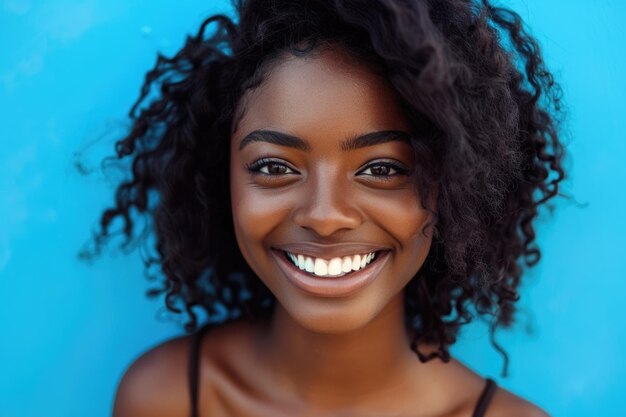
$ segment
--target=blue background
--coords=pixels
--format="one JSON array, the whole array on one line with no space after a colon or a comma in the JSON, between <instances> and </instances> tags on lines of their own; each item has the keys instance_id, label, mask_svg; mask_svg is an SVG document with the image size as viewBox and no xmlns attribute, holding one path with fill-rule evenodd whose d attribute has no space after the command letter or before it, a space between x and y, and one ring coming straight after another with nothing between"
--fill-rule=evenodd
<instances>
[{"instance_id":1,"label":"blue background","mask_svg":"<svg viewBox=\"0 0 626 417\"><path fill-rule=\"evenodd\" d=\"M100 211L111 202L114 180L97 171L100 158L113 152L112 144L124 131L126 113L136 97L144 74L153 64L158 50L172 55L182 44L185 34L195 32L204 18L217 11L232 12L227 1L171 1L131 2L119 0L56 1L0 0L0 288L0 362L0 416L110 416L116 386L127 365L148 348L183 332L179 322L165 313L160 300L148 300L143 294L151 284L145 280L139 255L113 250L92 265L78 262L75 255L87 239ZM496 377L499 384L540 405L554 416L622 416L626 373L626 334L623 310L626 287L624 267L626 220L624 214L626 171L622 166L626 157L626 48L623 30L626 19L626 3L618 0L529 0L506 2L526 19L543 46L546 59L563 86L569 113L567 127L569 180L563 190L588 206L583 208L561 199L554 217L542 216L538 236L544 256L538 268L528 274L523 285L518 326L511 332L500 332L498 338L511 355L510 377L500 378L501 358L488 344L486 325L471 325L452 352L482 374ZM78 160L91 175L81 176L75 167Z\"/></svg>"}]
</instances>

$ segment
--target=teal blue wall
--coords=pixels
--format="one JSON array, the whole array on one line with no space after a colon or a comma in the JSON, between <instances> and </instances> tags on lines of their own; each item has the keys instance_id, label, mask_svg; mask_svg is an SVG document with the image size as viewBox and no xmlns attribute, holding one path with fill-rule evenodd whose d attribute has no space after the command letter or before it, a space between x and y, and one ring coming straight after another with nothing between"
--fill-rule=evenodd
<instances>
[{"instance_id":1,"label":"teal blue wall","mask_svg":"<svg viewBox=\"0 0 626 417\"><path fill-rule=\"evenodd\" d=\"M0 1L0 295L0 362L0 417L109 416L116 385L126 366L146 348L183 332L181 326L164 315L160 301L144 298L147 286L138 255L108 254L91 266L78 262L75 255L87 237L99 212L111 201L112 183L96 171L100 157L111 152L112 143L123 130L126 113L137 95L144 72L152 66L157 50L172 54L207 15L226 9L227 1L133 2L118 0L55 1L7 0ZM508 3L527 19L544 48L545 56L563 85L569 109L568 139L570 180L564 189L589 206L583 208L560 200L554 219L543 218L538 237L545 257L539 267L528 276L522 291L519 327L498 336L511 355L510 377L499 377L501 359L487 343L485 326L472 325L452 352L482 374L494 376L500 384L539 404L554 416L624 416L622 394L626 386L626 332L621 308L626 291L625 254L626 152L626 49L623 31L626 19L626 3L618 0L527 0ZM95 173L81 177L75 168L76 151L82 149L83 168Z\"/></svg>"}]
</instances>

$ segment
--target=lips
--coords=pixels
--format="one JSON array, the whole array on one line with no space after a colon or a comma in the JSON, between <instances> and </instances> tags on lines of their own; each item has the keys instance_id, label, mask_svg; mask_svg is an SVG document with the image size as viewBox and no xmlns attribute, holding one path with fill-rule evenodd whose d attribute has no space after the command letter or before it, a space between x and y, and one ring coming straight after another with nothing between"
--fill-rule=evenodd
<instances>
[{"instance_id":1,"label":"lips","mask_svg":"<svg viewBox=\"0 0 626 417\"><path fill-rule=\"evenodd\" d=\"M273 248L287 252L298 254L315 258L319 258L330 259L338 257L351 256L358 254L365 254L374 252L390 250L391 248L375 244L361 243L344 243L332 245L322 245L306 242L297 243L274 246Z\"/></svg>"},{"instance_id":2,"label":"lips","mask_svg":"<svg viewBox=\"0 0 626 417\"><path fill-rule=\"evenodd\" d=\"M347 297L367 286L374 281L390 257L391 251L374 245L343 245L340 250L336 246L334 251L329 250L329 246L325 246L320 250L321 246L307 244L281 246L280 250L274 249L270 250L277 261L279 267L289 282L301 290L311 295L326 297ZM349 255L362 252L378 252L376 258L362 269L338 277L321 277L313 275L296 267L287 257L284 250L287 246L293 252L305 253L311 256L322 257L336 257Z\"/></svg>"}]
</instances>

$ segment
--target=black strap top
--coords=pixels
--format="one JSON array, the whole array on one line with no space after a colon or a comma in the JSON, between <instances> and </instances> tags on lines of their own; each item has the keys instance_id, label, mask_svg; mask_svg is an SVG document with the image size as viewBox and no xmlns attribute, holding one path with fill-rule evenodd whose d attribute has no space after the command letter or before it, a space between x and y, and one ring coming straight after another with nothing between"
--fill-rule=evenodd
<instances>
[{"instance_id":1,"label":"black strap top","mask_svg":"<svg viewBox=\"0 0 626 417\"><path fill-rule=\"evenodd\" d=\"M199 357L200 347L203 334L211 327L209 325L205 325L198 330L193 336L190 348L190 356L188 373L189 377L190 396L191 404L191 417L198 417L198 393ZM475 408L472 417L483 417L496 390L497 386L494 380L487 378L485 386L478 400Z\"/></svg>"},{"instance_id":2,"label":"black strap top","mask_svg":"<svg viewBox=\"0 0 626 417\"><path fill-rule=\"evenodd\" d=\"M492 398L497 388L495 381L487 377L485 386L480 396L473 413L471 417L483 417L485 414Z\"/></svg>"},{"instance_id":3,"label":"black strap top","mask_svg":"<svg viewBox=\"0 0 626 417\"><path fill-rule=\"evenodd\" d=\"M189 379L191 411L191 417L198 417L198 393L199 355L201 342L203 334L211 327L208 324L201 327L198 331L193 334L190 347L190 355L188 373Z\"/></svg>"}]
</instances>

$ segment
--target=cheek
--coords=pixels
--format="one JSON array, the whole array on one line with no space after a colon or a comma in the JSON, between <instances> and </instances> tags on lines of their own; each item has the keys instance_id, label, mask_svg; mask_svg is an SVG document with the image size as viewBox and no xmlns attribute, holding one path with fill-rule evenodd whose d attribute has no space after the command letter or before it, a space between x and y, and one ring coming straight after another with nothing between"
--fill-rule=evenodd
<instances>
[{"instance_id":1,"label":"cheek","mask_svg":"<svg viewBox=\"0 0 626 417\"><path fill-rule=\"evenodd\" d=\"M413 263L409 263L410 275L414 275L422 266L427 256L431 246L432 240L432 227L431 223L433 219L433 215L419 206L408 212L405 219L407 227L404 230L404 237L406 242L406 250L413 260Z\"/></svg>"},{"instance_id":2,"label":"cheek","mask_svg":"<svg viewBox=\"0 0 626 417\"><path fill-rule=\"evenodd\" d=\"M237 241L245 257L247 258L251 248L255 245L256 241L262 237L263 233L263 226L267 224L263 219L265 216L261 210L253 210L254 202L250 195L244 191L245 184L238 183L236 178L232 178L231 193L231 199L233 219Z\"/></svg>"},{"instance_id":3,"label":"cheek","mask_svg":"<svg viewBox=\"0 0 626 417\"><path fill-rule=\"evenodd\" d=\"M407 212L404 220L405 227L399 231L407 243L407 249L417 255L421 255L424 250L428 252L432 238L432 232L431 227L429 224L432 220L432 215L428 212L420 207Z\"/></svg>"},{"instance_id":4,"label":"cheek","mask_svg":"<svg viewBox=\"0 0 626 417\"><path fill-rule=\"evenodd\" d=\"M432 222L433 216L421 206L421 202L416 192L412 190L398 190L397 194L391 198L382 198L376 199L376 204L370 207L371 217L377 219L378 226L394 239L399 249L398 255L403 261L397 265L402 267L402 271L396 271L401 274L413 276L422 265L428 253L432 240L432 226L424 227Z\"/></svg>"},{"instance_id":5,"label":"cheek","mask_svg":"<svg viewBox=\"0 0 626 417\"><path fill-rule=\"evenodd\" d=\"M369 210L372 218L378 219L379 226L386 230L390 235L396 238L401 246L417 242L423 238L422 231L425 225L430 221L432 217L429 212L421 207L421 202L415 190L398 190L392 195L388 195L378 198L368 199L374 204L370 204Z\"/></svg>"},{"instance_id":6,"label":"cheek","mask_svg":"<svg viewBox=\"0 0 626 417\"><path fill-rule=\"evenodd\" d=\"M231 179L231 199L234 227L238 244L245 258L251 265L256 263L253 258L254 251L263 250L273 230L277 228L289 211L288 204L278 196L273 198L267 194L271 191L261 189L247 182L248 180L239 175L233 175Z\"/></svg>"}]
</instances>

